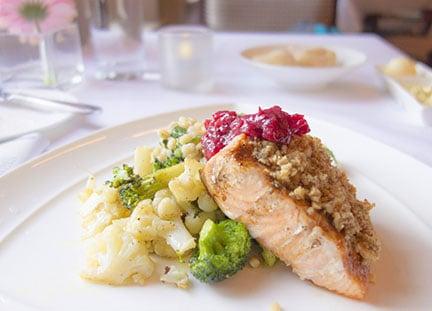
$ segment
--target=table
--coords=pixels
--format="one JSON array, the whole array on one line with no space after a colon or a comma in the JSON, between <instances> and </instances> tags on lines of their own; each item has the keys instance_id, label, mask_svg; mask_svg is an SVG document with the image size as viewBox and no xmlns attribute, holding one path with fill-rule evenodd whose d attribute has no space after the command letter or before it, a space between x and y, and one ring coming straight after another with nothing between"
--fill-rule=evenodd
<instances>
[{"instance_id":1,"label":"table","mask_svg":"<svg viewBox=\"0 0 432 311\"><path fill-rule=\"evenodd\" d=\"M385 92L375 71L374 65L384 63L393 57L401 55L400 51L376 35L368 34L344 35L317 35L217 33L215 37L216 65L216 85L214 90L207 94L193 94L164 89L158 82L146 81L88 81L71 92L81 101L99 105L104 109L103 114L93 116L85 120L76 121L71 131L52 142L51 149L81 137L97 129L114 125L138 118L178 109L216 103L239 102L267 106L277 104L283 107L288 111L302 113L309 116L329 121L354 130L376 139L404 152L431 166L432 166L432 127L425 127L410 123L403 109ZM247 47L260 44L287 43L332 44L362 50L368 57L367 63L328 89L320 92L306 93L294 93L284 90L258 74L241 61L238 52ZM146 35L147 62L151 70L157 68L157 38L154 32Z\"/></svg>"}]
</instances>

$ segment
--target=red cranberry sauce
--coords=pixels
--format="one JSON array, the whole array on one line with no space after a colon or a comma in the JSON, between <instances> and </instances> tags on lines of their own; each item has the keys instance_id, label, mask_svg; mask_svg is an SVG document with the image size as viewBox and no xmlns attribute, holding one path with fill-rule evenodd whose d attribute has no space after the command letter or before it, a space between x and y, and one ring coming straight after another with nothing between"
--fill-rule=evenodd
<instances>
[{"instance_id":1,"label":"red cranberry sauce","mask_svg":"<svg viewBox=\"0 0 432 311\"><path fill-rule=\"evenodd\" d=\"M209 159L216 154L232 140L236 136L243 133L252 138L258 138L273 142L284 144L288 144L293 135L303 135L309 132L310 129L303 115L297 114L291 115L284 111L278 106L274 106L265 110L260 108L256 114L240 115L233 111L219 111L213 114L211 118L204 121L206 130L206 134L202 136L201 143L203 148L204 156Z\"/></svg>"}]
</instances>

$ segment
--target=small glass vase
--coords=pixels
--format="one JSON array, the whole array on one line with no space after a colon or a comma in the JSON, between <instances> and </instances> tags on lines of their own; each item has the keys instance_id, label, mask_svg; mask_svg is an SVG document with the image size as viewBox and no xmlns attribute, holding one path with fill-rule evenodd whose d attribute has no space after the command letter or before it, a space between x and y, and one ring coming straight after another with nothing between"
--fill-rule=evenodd
<instances>
[{"instance_id":1,"label":"small glass vase","mask_svg":"<svg viewBox=\"0 0 432 311\"><path fill-rule=\"evenodd\" d=\"M84 69L82 53L79 34L79 31L76 25L71 25L49 33L26 35L21 35L5 33L0 33L0 80L3 86L11 86L12 88L29 87L43 87L67 89L79 83L83 80Z\"/></svg>"}]
</instances>

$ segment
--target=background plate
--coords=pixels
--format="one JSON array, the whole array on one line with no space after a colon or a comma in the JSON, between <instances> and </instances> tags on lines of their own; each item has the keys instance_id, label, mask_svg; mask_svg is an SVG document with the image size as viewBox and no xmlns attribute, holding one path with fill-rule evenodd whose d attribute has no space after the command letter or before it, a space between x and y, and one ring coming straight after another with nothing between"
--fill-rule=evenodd
<instances>
[{"instance_id":1,"label":"background plate","mask_svg":"<svg viewBox=\"0 0 432 311\"><path fill-rule=\"evenodd\" d=\"M89 283L79 278L80 236L77 193L82 188L89 173L95 174L100 183L109 175L112 166L122 161L129 160L136 146L156 144L156 130L183 115L192 116L201 119L220 109L233 109L244 112L256 112L257 106L239 105L217 105L175 112L139 120L97 132L85 138L50 152L24 165L0 179L0 310L7 310L184 310L267 310L272 302L278 302L286 310L308 310L317 307L321 310L347 309L352 310L387 309L414 310L426 310L431 307L430 289L432 285L432 210L428 208L432 178L432 169L417 161L389 147L354 132L317 120L310 120L312 134L320 137L334 152L358 190L360 195L376 203L372 218L383 245L382 257L376 266L376 280L365 301L361 302L342 297L300 280L286 267L281 264L274 268L246 268L233 278L213 286L206 286L194 281L191 290L184 291L151 281L147 286L114 287Z\"/></svg>"}]
</instances>

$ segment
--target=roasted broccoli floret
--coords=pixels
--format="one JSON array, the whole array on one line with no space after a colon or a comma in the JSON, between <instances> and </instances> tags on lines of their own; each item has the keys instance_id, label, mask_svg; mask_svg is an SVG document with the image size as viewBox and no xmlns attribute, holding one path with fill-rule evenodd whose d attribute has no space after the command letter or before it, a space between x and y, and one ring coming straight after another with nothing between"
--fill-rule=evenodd
<instances>
[{"instance_id":1,"label":"roasted broccoli floret","mask_svg":"<svg viewBox=\"0 0 432 311\"><path fill-rule=\"evenodd\" d=\"M135 183L129 183L122 185L119 189L120 198L124 206L129 209L134 209L139 202L147 198L146 196L141 193L140 188L141 183L137 182Z\"/></svg>"},{"instance_id":2,"label":"roasted broccoli floret","mask_svg":"<svg viewBox=\"0 0 432 311\"><path fill-rule=\"evenodd\" d=\"M233 275L242 269L247 261L249 253L251 249L251 238L248 231L244 225L238 222L231 220L224 220L216 224L212 220L208 219L204 224L201 230L198 245L198 249L190 259L190 268L193 276L202 282L211 283L221 281Z\"/></svg>"},{"instance_id":3,"label":"roasted broccoli floret","mask_svg":"<svg viewBox=\"0 0 432 311\"><path fill-rule=\"evenodd\" d=\"M187 129L179 126L175 126L172 130L170 134L170 136L174 138L178 138L182 136L187 133Z\"/></svg>"},{"instance_id":4,"label":"roasted broccoli floret","mask_svg":"<svg viewBox=\"0 0 432 311\"><path fill-rule=\"evenodd\" d=\"M113 177L111 181L107 181L107 184L112 187L117 188L122 185L126 183L130 182L137 177L134 173L132 167L127 165L128 164L123 164L122 167L115 167L113 170Z\"/></svg>"},{"instance_id":5,"label":"roasted broccoli floret","mask_svg":"<svg viewBox=\"0 0 432 311\"><path fill-rule=\"evenodd\" d=\"M181 163L170 167L159 170L142 178L138 175L134 174L132 168L126 165L123 165L122 169L116 168L112 171L114 176L112 181L108 181L108 185L119 190L121 200L125 207L132 209L142 200L152 198L157 191L167 187L170 180L180 175L184 171L184 167L183 163Z\"/></svg>"},{"instance_id":6,"label":"roasted broccoli floret","mask_svg":"<svg viewBox=\"0 0 432 311\"><path fill-rule=\"evenodd\" d=\"M266 249L263 249L261 253L261 255L263 259L265 264L270 267L274 266L274 265L278 259L277 258L273 253Z\"/></svg>"},{"instance_id":7,"label":"roasted broccoli floret","mask_svg":"<svg viewBox=\"0 0 432 311\"><path fill-rule=\"evenodd\" d=\"M161 161L157 159L154 160L153 167L153 171L156 171L165 168L173 166L183 161L184 159L181 149L182 148L176 148L171 156L167 157L166 161Z\"/></svg>"}]
</instances>

